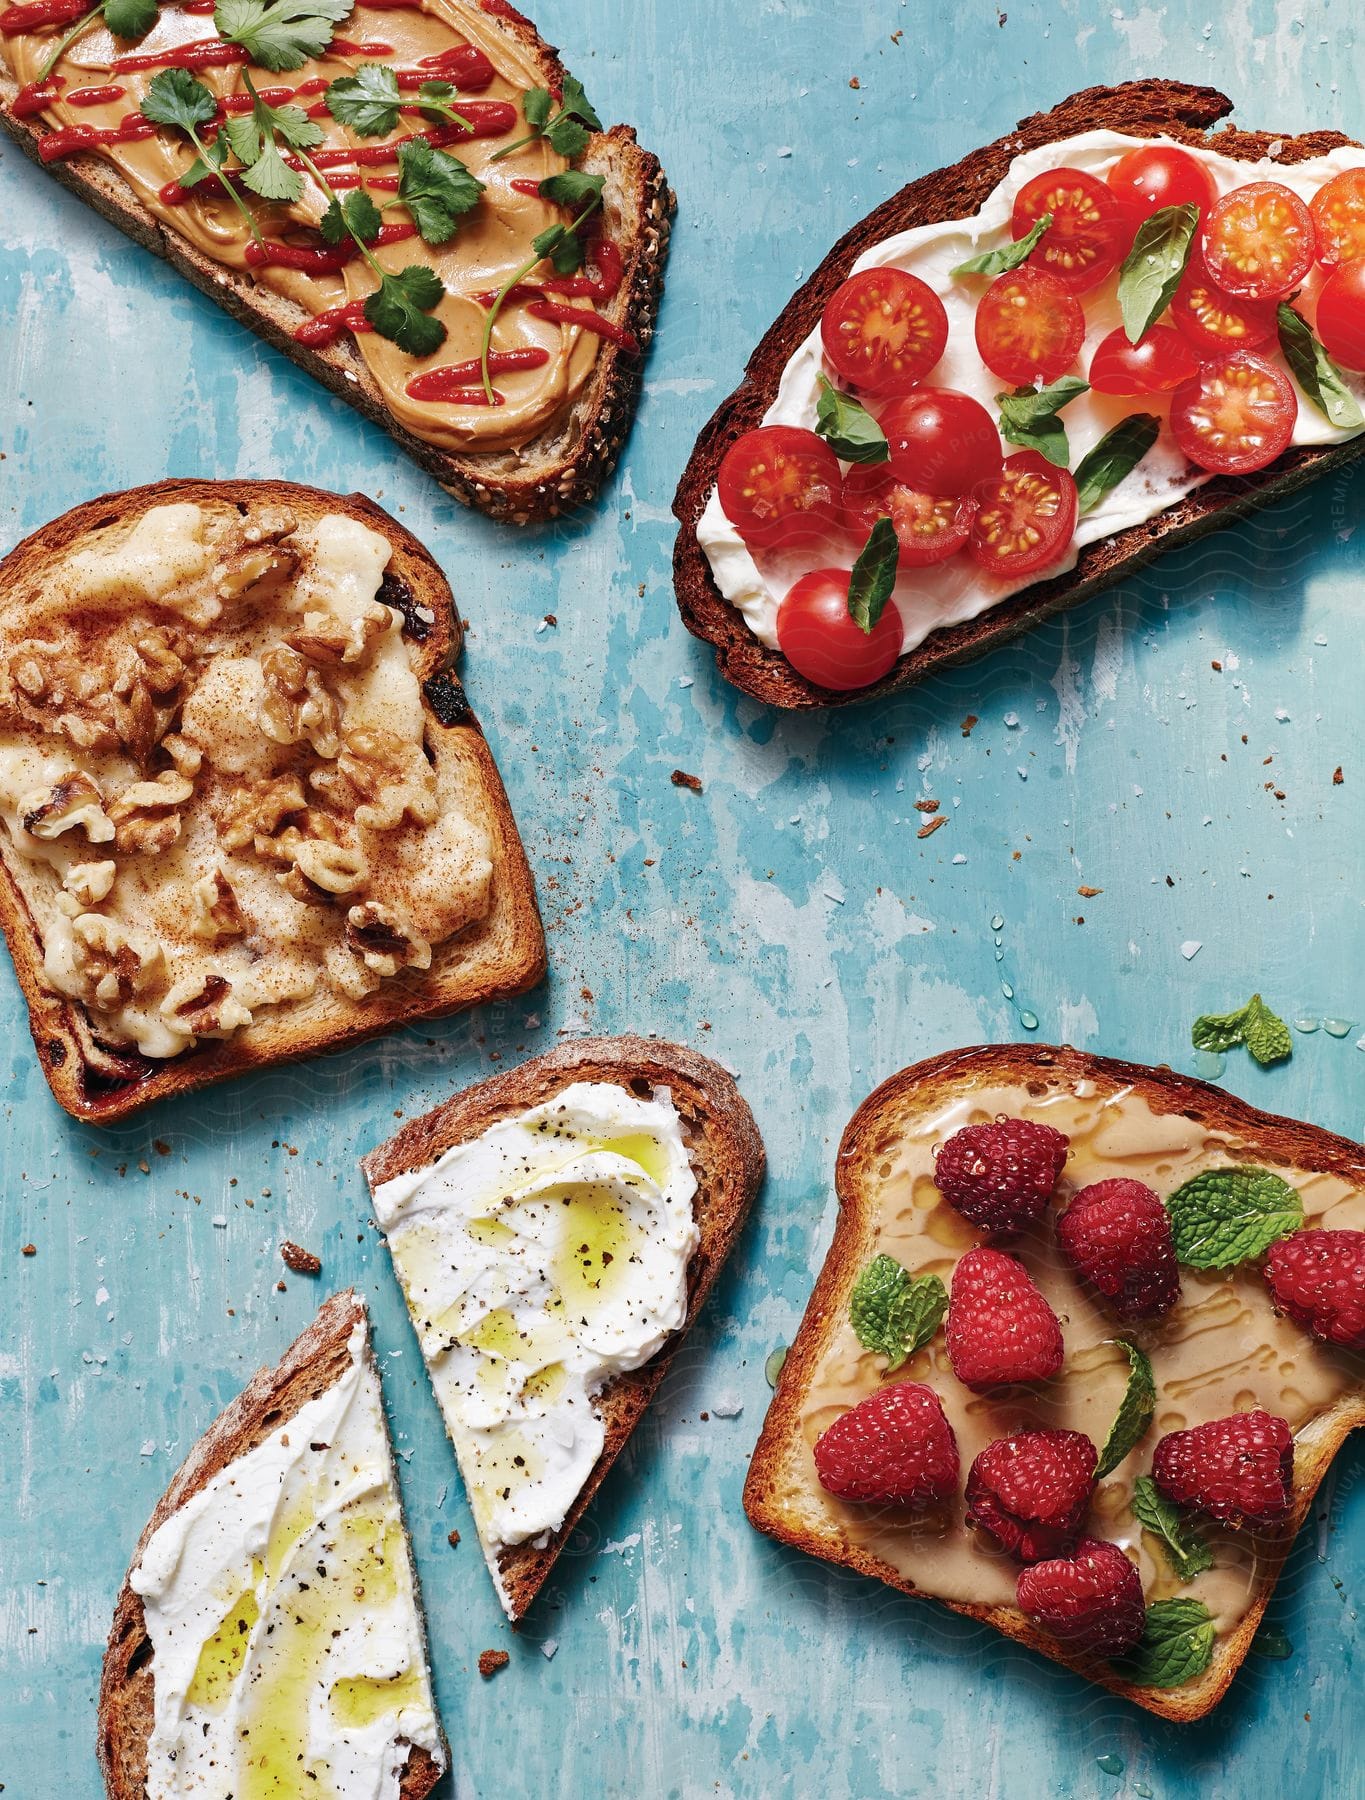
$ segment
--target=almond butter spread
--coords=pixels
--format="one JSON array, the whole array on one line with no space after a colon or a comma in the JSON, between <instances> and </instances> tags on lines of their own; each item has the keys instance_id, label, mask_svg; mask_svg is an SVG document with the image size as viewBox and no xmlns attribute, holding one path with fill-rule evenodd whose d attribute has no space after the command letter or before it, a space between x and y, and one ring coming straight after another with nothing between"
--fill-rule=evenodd
<instances>
[{"instance_id":1,"label":"almond butter spread","mask_svg":"<svg viewBox=\"0 0 1365 1800\"><path fill-rule=\"evenodd\" d=\"M0 600L0 851L34 921L50 988L80 1004L96 1043L171 1058L200 1040L270 1030L366 998L403 972L429 969L434 948L488 912L491 870L486 830L463 813L457 773L426 752L422 693L400 610L384 602L389 540L351 516L333 513L301 525L285 507L172 503L88 533L36 578L16 580Z\"/></svg>"},{"instance_id":2,"label":"almond butter spread","mask_svg":"<svg viewBox=\"0 0 1365 1800\"><path fill-rule=\"evenodd\" d=\"M1149 1600L1184 1594L1206 1603L1220 1632L1231 1630L1257 1596L1261 1572L1254 1538L1199 1521L1214 1553L1214 1567L1182 1585L1131 1514L1132 1481L1149 1469L1153 1446L1163 1434L1256 1406L1285 1418L1296 1434L1346 1394L1361 1391L1360 1361L1320 1344L1275 1312L1255 1264L1219 1273L1181 1269L1182 1297L1164 1318L1120 1327L1060 1259L1050 1221L1081 1186L1112 1175L1141 1180L1163 1197L1203 1168L1263 1159L1180 1115L1157 1115L1133 1092L1082 1079L1069 1089L983 1088L929 1116L908 1135L892 1130L870 1155L881 1205L865 1254L889 1253L914 1274L933 1271L949 1285L958 1257L980 1239L934 1186L934 1148L960 1128L1005 1115L1031 1117L1067 1133L1072 1147L1054 1202L1038 1228L1011 1243L1062 1322L1067 1360L1057 1378L1025 1394L976 1395L954 1379L941 1332L896 1374L932 1385L957 1436L963 1473L990 1441L1027 1426L1078 1430L1102 1446L1124 1394L1129 1361L1114 1340L1125 1335L1148 1352L1159 1397L1151 1428L1128 1457L1098 1485L1085 1529L1134 1553ZM1018 1565L984 1533L967 1528L960 1498L947 1509L918 1514L841 1502L820 1488L810 1451L835 1418L885 1381L885 1359L862 1348L845 1317L811 1384L803 1413L802 1489L839 1535L871 1552L928 1595L960 1602L1013 1606ZM1307 1225L1365 1228L1365 1194L1337 1177L1279 1167L1303 1200Z\"/></svg>"}]
</instances>

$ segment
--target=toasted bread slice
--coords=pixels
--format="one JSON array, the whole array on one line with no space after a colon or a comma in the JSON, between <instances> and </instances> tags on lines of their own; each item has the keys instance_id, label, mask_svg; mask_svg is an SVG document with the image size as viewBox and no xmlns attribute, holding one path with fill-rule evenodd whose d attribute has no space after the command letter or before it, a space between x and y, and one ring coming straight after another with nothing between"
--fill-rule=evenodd
<instances>
[{"instance_id":1,"label":"toasted bread slice","mask_svg":"<svg viewBox=\"0 0 1365 1800\"><path fill-rule=\"evenodd\" d=\"M131 1583L156 1532L219 1475L276 1435L308 1405L326 1394L355 1368L357 1330L361 1333L360 1358L364 1379L379 1389L364 1304L351 1290L332 1296L275 1368L262 1370L198 1441L157 1505L139 1540L118 1598L103 1665L98 1708L98 1756L110 1800L146 1800L149 1744L153 1734L158 1672L143 1601ZM450 1761L438 1720L428 1745L395 1738L395 1753L407 1752L398 1793L402 1800L425 1800ZM400 1545L422 1659L421 1682L433 1720L423 1618L386 1428L381 1425L386 1459L387 1500L400 1528L396 1541ZM385 1550L391 1557L395 1540L385 1537ZM323 1453L329 1446L309 1447Z\"/></svg>"},{"instance_id":2,"label":"toasted bread slice","mask_svg":"<svg viewBox=\"0 0 1365 1800\"><path fill-rule=\"evenodd\" d=\"M1086 90L1020 122L1016 130L947 167L915 179L847 232L793 297L750 357L744 380L704 426L677 490L673 508L681 524L674 555L675 592L687 629L715 648L717 666L732 684L762 701L785 708L827 707L861 702L901 688L985 651L1124 578L1168 547L1201 536L1365 452L1365 436L1332 446L1296 446L1257 474L1210 479L1153 518L1084 547L1071 571L1034 582L969 620L936 630L899 659L883 680L849 693L836 693L807 682L779 651L762 643L716 585L696 531L726 452L741 434L761 424L789 359L818 323L830 296L869 247L915 226L972 216L1002 181L1016 155L1101 127L1136 137L1164 136L1239 160L1272 159L1290 165L1354 141L1333 130L1291 135L1226 127L1212 137L1209 130L1232 110L1232 101L1215 90L1157 78Z\"/></svg>"},{"instance_id":3,"label":"toasted bread slice","mask_svg":"<svg viewBox=\"0 0 1365 1800\"><path fill-rule=\"evenodd\" d=\"M494 1124L550 1100L575 1082L609 1083L643 1099L665 1088L680 1119L687 1157L698 1184L691 1204L698 1238L686 1270L686 1310L682 1323L643 1366L614 1376L598 1391L597 1408L605 1427L605 1445L558 1529L544 1538L504 1547L489 1563L505 1609L513 1620L522 1618L546 1580L569 1537L653 1397L677 1347L699 1311L742 1226L765 1170L764 1148L752 1115L730 1076L715 1063L680 1045L629 1037L577 1040L468 1090L404 1127L394 1138L362 1160L372 1193L396 1176L428 1167L450 1148L479 1137Z\"/></svg>"},{"instance_id":4,"label":"toasted bread slice","mask_svg":"<svg viewBox=\"0 0 1365 1800\"><path fill-rule=\"evenodd\" d=\"M156 508L198 508L205 533L221 532L250 555L249 533L269 533L287 516L305 541L323 519L338 515L380 535L391 548L377 598L402 614L401 650L421 686L422 752L432 772L439 816L465 819L487 845L488 878L463 926L436 945L427 968L418 959L353 994L322 977L311 994L257 1010L251 1024L220 1038L205 1033L177 1054L144 1055L127 1033L110 1035L105 1014L53 983L45 969L45 938L61 928L62 869L19 852L13 819L0 831L0 920L23 992L40 1060L58 1102L78 1117L106 1123L147 1104L250 1069L319 1052L415 1019L437 1016L528 988L544 975L545 949L530 872L491 752L452 669L462 637L446 577L423 546L373 502L277 481L165 481L83 504L26 538L0 564L0 670L3 743L36 744L43 755L79 769L90 756L71 735L106 730L109 694L77 695L82 661L96 658L120 627L99 610L106 600L71 597L72 570L103 545L123 543ZM188 799L182 862L172 865L154 837L139 849L123 841L80 843L81 858L117 860L119 879L156 884L165 868L201 876L216 863L235 879L265 884L261 915L222 942L242 946L250 963L267 971L287 961L309 921L333 918L339 935L359 894L336 894L330 916L320 888L286 920L277 913L272 840L260 837L219 858L226 835L221 819L247 778L215 774L209 753L204 840L195 835L196 795ZM173 743L183 754L185 707L197 691L195 657L222 646L223 626L194 626L183 614L152 600L148 619L161 620L185 653L185 680L152 699L147 735L131 750L125 739L137 735L136 689L112 718L118 766L150 775ZM386 880L403 829L375 836L375 891ZM350 664L325 662L339 647L301 639L339 692ZM78 830L51 840L49 854L69 861ZM166 891L187 920L197 903L193 894ZM81 886L81 904L100 908L99 892ZM341 794L332 809L343 825L351 803ZM297 751L300 779L308 779L304 742ZM290 815L311 832L312 811Z\"/></svg>"},{"instance_id":5,"label":"toasted bread slice","mask_svg":"<svg viewBox=\"0 0 1365 1800\"><path fill-rule=\"evenodd\" d=\"M835 1234L764 1424L745 1486L744 1506L752 1524L781 1541L924 1598L938 1598L1162 1717L1180 1721L1203 1717L1216 1705L1245 1657L1287 1552L1338 1447L1365 1418L1365 1371L1359 1358L1323 1346L1275 1315L1256 1267L1202 1275L1182 1269L1183 1295L1167 1319L1124 1327L1075 1281L1055 1250L1050 1217L1007 1247L1021 1257L1062 1318L1068 1361L1059 1378L1034 1390L972 1396L955 1381L938 1337L896 1373L934 1386L958 1435L963 1471L983 1444L1028 1422L1081 1429L1102 1445L1124 1389L1128 1363L1112 1341L1121 1334L1149 1351L1158 1387L1157 1415L1147 1434L1101 1484L1085 1532L1127 1539L1138 1552L1148 1598L1183 1593L1205 1600L1219 1625L1212 1662L1186 1685L1167 1690L1133 1685L1103 1663L1067 1654L1011 1603L1017 1565L976 1546L966 1534L960 1500L916 1539L894 1509L861 1508L839 1502L818 1484L811 1445L839 1412L879 1384L882 1362L861 1351L849 1323L849 1297L859 1274L880 1251L944 1275L977 1235L933 1188L932 1147L961 1126L1008 1111L1070 1129L1073 1150L1058 1193L1112 1173L1149 1180L1164 1197L1195 1170L1236 1161L1270 1166L1302 1191L1309 1223L1332 1206L1334 1225L1365 1226L1365 1157L1359 1145L1307 1125L1261 1113L1216 1088L1174 1074L1059 1048L1019 1045L959 1050L913 1066L883 1082L858 1109L842 1136L834 1179L840 1205ZM1284 1528L1246 1540L1209 1528L1215 1568L1184 1589L1132 1520L1127 1497L1163 1432L1263 1402L1270 1412L1297 1412L1293 1510ZM1306 1398L1300 1403L1265 1390L1286 1366ZM1244 1319L1252 1319L1267 1341L1246 1349ZM1203 1326L1182 1328L1197 1302ZM967 1584L985 1597L963 1598Z\"/></svg>"},{"instance_id":6,"label":"toasted bread slice","mask_svg":"<svg viewBox=\"0 0 1365 1800\"><path fill-rule=\"evenodd\" d=\"M299 303L210 258L149 209L117 168L93 151L45 164L47 172L140 244L168 261L201 291L386 431L456 499L515 525L556 516L590 502L613 466L629 430L660 300L674 200L657 157L637 144L633 128L618 125L594 134L573 166L606 177L602 213L605 233L620 251L624 270L618 290L599 310L639 344L638 352L602 338L590 378L567 408L530 441L514 449L460 455L427 441L399 423L349 332L321 349L299 342L294 334L311 316ZM504 32L537 69L546 88L559 93L566 73L556 51L517 10L497 0L445 0L452 17L477 12L480 31ZM39 145L50 128L39 118L15 118L12 108L20 86L6 65L0 44L0 124L28 156L39 162Z\"/></svg>"}]
</instances>

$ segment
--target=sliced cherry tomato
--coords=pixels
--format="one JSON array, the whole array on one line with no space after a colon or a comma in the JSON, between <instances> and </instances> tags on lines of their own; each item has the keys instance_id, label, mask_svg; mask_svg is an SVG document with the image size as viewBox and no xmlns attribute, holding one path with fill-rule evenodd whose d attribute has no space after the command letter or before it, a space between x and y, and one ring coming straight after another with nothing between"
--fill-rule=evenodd
<instances>
[{"instance_id":1,"label":"sliced cherry tomato","mask_svg":"<svg viewBox=\"0 0 1365 1800\"><path fill-rule=\"evenodd\" d=\"M891 467L901 483L923 494L958 496L969 492L979 481L999 470L1003 454L997 424L985 407L969 395L947 388L924 388L889 405L879 419L889 444Z\"/></svg>"},{"instance_id":2,"label":"sliced cherry tomato","mask_svg":"<svg viewBox=\"0 0 1365 1800\"><path fill-rule=\"evenodd\" d=\"M1133 230L1159 209L1192 203L1204 216L1217 199L1217 188L1209 169L1191 153L1171 145L1153 143L1130 151L1118 158L1106 178Z\"/></svg>"},{"instance_id":3,"label":"sliced cherry tomato","mask_svg":"<svg viewBox=\"0 0 1365 1800\"><path fill-rule=\"evenodd\" d=\"M748 546L765 550L826 541L839 527L842 504L842 480L838 461L830 447L812 431L790 426L764 426L743 434L726 453L718 474L719 499L724 513Z\"/></svg>"},{"instance_id":4,"label":"sliced cherry tomato","mask_svg":"<svg viewBox=\"0 0 1365 1800\"><path fill-rule=\"evenodd\" d=\"M843 379L875 397L907 393L929 373L942 356L948 337L947 315L939 297L922 279L898 269L889 267L862 271L850 277L838 288L825 307L821 324L822 343L831 365Z\"/></svg>"},{"instance_id":5,"label":"sliced cherry tomato","mask_svg":"<svg viewBox=\"0 0 1365 1800\"><path fill-rule=\"evenodd\" d=\"M1152 326L1136 345L1131 344L1123 327L1116 329L1101 341L1092 357L1088 379L1093 390L1103 394L1131 396L1169 392L1196 372L1198 359L1191 345L1178 331L1165 326Z\"/></svg>"},{"instance_id":6,"label":"sliced cherry tomato","mask_svg":"<svg viewBox=\"0 0 1365 1800\"><path fill-rule=\"evenodd\" d=\"M1250 352L1238 351L1203 363L1195 376L1174 390L1169 423L1180 450L1198 466L1213 473L1246 474L1271 464L1290 444L1297 412L1297 395L1287 375L1265 359Z\"/></svg>"},{"instance_id":7,"label":"sliced cherry tomato","mask_svg":"<svg viewBox=\"0 0 1365 1800\"><path fill-rule=\"evenodd\" d=\"M1358 257L1335 268L1324 283L1318 298L1316 318L1317 332L1329 355L1350 370L1365 371L1365 257Z\"/></svg>"},{"instance_id":8,"label":"sliced cherry tomato","mask_svg":"<svg viewBox=\"0 0 1365 1800\"><path fill-rule=\"evenodd\" d=\"M995 279L978 304L975 322L976 345L983 360L991 371L1015 386L1054 380L1072 366L1085 338L1085 314L1077 296L1054 276L1026 264Z\"/></svg>"},{"instance_id":9,"label":"sliced cherry tomato","mask_svg":"<svg viewBox=\"0 0 1365 1800\"><path fill-rule=\"evenodd\" d=\"M977 504L969 541L970 556L989 574L1005 579L1033 573L1059 562L1074 534L1078 515L1077 485L1068 471L1056 467L1034 451L1022 451L1007 458L1000 473L979 486L974 497Z\"/></svg>"},{"instance_id":10,"label":"sliced cherry tomato","mask_svg":"<svg viewBox=\"0 0 1365 1800\"><path fill-rule=\"evenodd\" d=\"M1217 286L1235 297L1263 300L1279 299L1300 284L1314 262L1315 231L1311 214L1303 201L1290 189L1276 182L1255 182L1230 191L1216 202L1206 219L1203 246L1205 267Z\"/></svg>"},{"instance_id":11,"label":"sliced cherry tomato","mask_svg":"<svg viewBox=\"0 0 1365 1800\"><path fill-rule=\"evenodd\" d=\"M1318 260L1328 268L1365 256L1365 169L1353 168L1335 175L1315 193L1308 206L1316 230L1316 249Z\"/></svg>"},{"instance_id":12,"label":"sliced cherry tomato","mask_svg":"<svg viewBox=\"0 0 1365 1800\"><path fill-rule=\"evenodd\" d=\"M845 520L851 533L863 543L880 516L890 518L900 543L899 562L902 567L928 566L945 560L967 542L973 509L970 498L932 495L912 489L899 480L889 465L852 467L844 481Z\"/></svg>"},{"instance_id":13,"label":"sliced cherry tomato","mask_svg":"<svg viewBox=\"0 0 1365 1800\"><path fill-rule=\"evenodd\" d=\"M1042 215L1052 212L1053 222L1032 255L1031 262L1079 293L1102 281L1117 266L1130 244L1132 235L1117 199L1106 183L1084 171L1065 168L1035 176L1020 191L1014 202L1011 226L1013 239L1023 238Z\"/></svg>"},{"instance_id":14,"label":"sliced cherry tomato","mask_svg":"<svg viewBox=\"0 0 1365 1800\"><path fill-rule=\"evenodd\" d=\"M888 601L875 627L867 634L851 618L848 610L849 570L826 568L807 573L796 582L780 604L776 625L779 647L798 673L817 685L840 692L868 686L889 673L901 651L904 631L894 602Z\"/></svg>"},{"instance_id":15,"label":"sliced cherry tomato","mask_svg":"<svg viewBox=\"0 0 1365 1800\"><path fill-rule=\"evenodd\" d=\"M1236 349L1251 349L1270 342L1277 334L1275 302L1235 298L1223 291L1212 279L1197 248L1192 253L1170 308L1173 322L1201 357L1214 356Z\"/></svg>"}]
</instances>

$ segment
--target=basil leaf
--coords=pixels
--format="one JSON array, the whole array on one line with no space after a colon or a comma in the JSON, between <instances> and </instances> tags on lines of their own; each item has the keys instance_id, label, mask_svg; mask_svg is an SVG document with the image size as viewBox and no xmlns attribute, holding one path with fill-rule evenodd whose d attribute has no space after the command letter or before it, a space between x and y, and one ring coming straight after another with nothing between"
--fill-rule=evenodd
<instances>
[{"instance_id":1,"label":"basil leaf","mask_svg":"<svg viewBox=\"0 0 1365 1800\"><path fill-rule=\"evenodd\" d=\"M1136 345L1168 305L1184 273L1190 255L1199 219L1198 207L1188 204L1159 209L1139 226L1132 248L1121 266L1118 284L1118 298L1128 342Z\"/></svg>"},{"instance_id":2,"label":"basil leaf","mask_svg":"<svg viewBox=\"0 0 1365 1800\"><path fill-rule=\"evenodd\" d=\"M1266 1005L1259 994L1254 994L1248 1004L1245 1028L1245 1041L1253 1057L1263 1066L1289 1058L1292 1054L1292 1039L1286 1023Z\"/></svg>"},{"instance_id":3,"label":"basil leaf","mask_svg":"<svg viewBox=\"0 0 1365 1800\"><path fill-rule=\"evenodd\" d=\"M969 275L981 275L994 276L1011 271L1027 260L1053 222L1054 214L1049 212L1042 214L1025 236L1007 245L973 256L950 270L950 279L956 279Z\"/></svg>"},{"instance_id":4,"label":"basil leaf","mask_svg":"<svg viewBox=\"0 0 1365 1800\"><path fill-rule=\"evenodd\" d=\"M874 523L868 539L851 570L848 599L848 611L851 618L865 633L870 634L878 622L895 585L899 554L899 540L889 517L881 517Z\"/></svg>"},{"instance_id":5,"label":"basil leaf","mask_svg":"<svg viewBox=\"0 0 1365 1800\"><path fill-rule=\"evenodd\" d=\"M1332 425L1344 429L1353 429L1365 424L1365 418L1356 397L1308 324L1288 302L1281 301L1277 309L1279 348L1302 391Z\"/></svg>"},{"instance_id":6,"label":"basil leaf","mask_svg":"<svg viewBox=\"0 0 1365 1800\"><path fill-rule=\"evenodd\" d=\"M815 430L844 461L861 464L879 464L889 460L889 443L876 421L857 400L837 389L821 374L821 391L817 402Z\"/></svg>"},{"instance_id":7,"label":"basil leaf","mask_svg":"<svg viewBox=\"0 0 1365 1800\"><path fill-rule=\"evenodd\" d=\"M1212 1658L1217 1629L1205 1603L1188 1597L1156 1601L1148 1608L1143 1639L1125 1657L1113 1659L1112 1666L1124 1678L1138 1686L1169 1688L1180 1686L1207 1670Z\"/></svg>"},{"instance_id":8,"label":"basil leaf","mask_svg":"<svg viewBox=\"0 0 1365 1800\"><path fill-rule=\"evenodd\" d=\"M1206 1541L1178 1509L1161 1494L1151 1475L1140 1475L1135 1481L1131 1508L1138 1523L1158 1538L1171 1569L1182 1582L1189 1582L1198 1574L1213 1566L1213 1554Z\"/></svg>"},{"instance_id":9,"label":"basil leaf","mask_svg":"<svg viewBox=\"0 0 1365 1800\"><path fill-rule=\"evenodd\" d=\"M1001 417L1000 430L1006 440L1021 447L1035 450L1056 466L1069 467L1070 451L1065 429L1057 415L1061 408L1089 390L1089 383L1076 377L1065 376L1039 390L1028 387L995 396Z\"/></svg>"},{"instance_id":10,"label":"basil leaf","mask_svg":"<svg viewBox=\"0 0 1365 1800\"><path fill-rule=\"evenodd\" d=\"M1207 1170L1184 1183L1167 1201L1177 1259L1186 1266L1198 1269L1225 1269L1262 1254L1274 1241L1303 1227L1303 1208L1299 1193L1271 1169L1243 1165Z\"/></svg>"},{"instance_id":11,"label":"basil leaf","mask_svg":"<svg viewBox=\"0 0 1365 1800\"><path fill-rule=\"evenodd\" d=\"M1075 471L1079 510L1084 513L1127 476L1153 445L1159 433L1160 421L1156 415L1138 413L1125 418L1104 435L1082 460Z\"/></svg>"},{"instance_id":12,"label":"basil leaf","mask_svg":"<svg viewBox=\"0 0 1365 1800\"><path fill-rule=\"evenodd\" d=\"M892 1373L934 1337L949 1305L946 1288L939 1277L930 1273L913 1276L895 1259L885 1254L877 1256L859 1276L850 1298L850 1320L859 1342L866 1348L887 1356L887 1373Z\"/></svg>"},{"instance_id":13,"label":"basil leaf","mask_svg":"<svg viewBox=\"0 0 1365 1800\"><path fill-rule=\"evenodd\" d=\"M1097 1479L1109 1474L1120 1464L1147 1432L1155 1412L1156 1388L1150 1360L1139 1347L1125 1340L1118 1340L1129 1357L1130 1372L1126 1390L1099 1456L1096 1468Z\"/></svg>"}]
</instances>

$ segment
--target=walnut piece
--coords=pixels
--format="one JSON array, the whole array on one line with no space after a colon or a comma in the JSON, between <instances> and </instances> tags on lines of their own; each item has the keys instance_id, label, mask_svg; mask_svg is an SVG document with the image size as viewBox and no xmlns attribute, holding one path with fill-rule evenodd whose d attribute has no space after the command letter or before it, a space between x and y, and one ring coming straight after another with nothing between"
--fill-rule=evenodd
<instances>
[{"instance_id":1,"label":"walnut piece","mask_svg":"<svg viewBox=\"0 0 1365 1800\"><path fill-rule=\"evenodd\" d=\"M287 774L254 783L238 793L221 820L221 842L226 850L236 852L260 840L270 840L291 815L304 813L307 809L307 800L298 774Z\"/></svg>"},{"instance_id":2,"label":"walnut piece","mask_svg":"<svg viewBox=\"0 0 1365 1800\"><path fill-rule=\"evenodd\" d=\"M284 542L298 528L295 516L284 507L262 508L224 550L212 572L215 593L224 601L236 600L266 582L292 574L299 565L299 553Z\"/></svg>"},{"instance_id":3,"label":"walnut piece","mask_svg":"<svg viewBox=\"0 0 1365 1800\"><path fill-rule=\"evenodd\" d=\"M384 978L392 978L401 968L430 969L432 957L432 946L397 917L389 908L375 901L367 901L350 908L347 915L346 943L370 971Z\"/></svg>"},{"instance_id":4,"label":"walnut piece","mask_svg":"<svg viewBox=\"0 0 1365 1800\"><path fill-rule=\"evenodd\" d=\"M364 886L369 874L368 861L361 850L344 845L294 834L295 840L291 846L293 868L278 878L282 886L295 898L308 903L329 903L334 898L355 892Z\"/></svg>"},{"instance_id":5,"label":"walnut piece","mask_svg":"<svg viewBox=\"0 0 1365 1800\"><path fill-rule=\"evenodd\" d=\"M340 711L320 674L299 652L282 643L271 647L259 660L265 679L265 691L256 716L261 730L272 742L286 747L307 740L318 755L331 760L340 750Z\"/></svg>"},{"instance_id":6,"label":"walnut piece","mask_svg":"<svg viewBox=\"0 0 1365 1800\"><path fill-rule=\"evenodd\" d=\"M286 645L311 661L327 665L363 665L370 659L378 643L394 628L398 616L387 606L372 603L346 621L327 611L309 611L305 613L303 625L285 636Z\"/></svg>"},{"instance_id":7,"label":"walnut piece","mask_svg":"<svg viewBox=\"0 0 1365 1800\"><path fill-rule=\"evenodd\" d=\"M234 890L221 868L216 869L195 882L191 891L192 914L190 928L196 938L210 942L245 935L247 923Z\"/></svg>"},{"instance_id":8,"label":"walnut piece","mask_svg":"<svg viewBox=\"0 0 1365 1800\"><path fill-rule=\"evenodd\" d=\"M117 865L113 860L75 864L69 867L63 879L63 889L77 901L82 909L88 911L105 900L112 889L117 873Z\"/></svg>"},{"instance_id":9,"label":"walnut piece","mask_svg":"<svg viewBox=\"0 0 1365 1800\"><path fill-rule=\"evenodd\" d=\"M165 961L160 945L129 930L114 919L88 912L71 920L68 933L56 933L48 946L44 965L57 988L97 1010L116 1011L147 991L161 975Z\"/></svg>"},{"instance_id":10,"label":"walnut piece","mask_svg":"<svg viewBox=\"0 0 1365 1800\"><path fill-rule=\"evenodd\" d=\"M312 771L309 784L342 814L353 815L359 827L379 831L395 830L408 818L420 825L432 824L440 813L435 774L420 745L406 742L392 733L376 728L354 731L343 743L335 764Z\"/></svg>"},{"instance_id":11,"label":"walnut piece","mask_svg":"<svg viewBox=\"0 0 1365 1800\"><path fill-rule=\"evenodd\" d=\"M21 825L32 837L51 842L70 829L81 829L89 843L108 843L115 837L115 824L105 810L101 791L92 777L80 770L73 770L48 787L31 790L19 798L17 809Z\"/></svg>"},{"instance_id":12,"label":"walnut piece","mask_svg":"<svg viewBox=\"0 0 1365 1800\"><path fill-rule=\"evenodd\" d=\"M118 848L133 853L165 850L180 838L181 818L178 810L194 793L193 781L175 769L164 771L153 780L131 783L109 807L109 816L116 823Z\"/></svg>"},{"instance_id":13,"label":"walnut piece","mask_svg":"<svg viewBox=\"0 0 1365 1800\"><path fill-rule=\"evenodd\" d=\"M233 994L231 983L222 975L207 971L198 971L184 976L173 983L161 1003L161 1016L176 1027L182 1025L196 1037L223 1036L252 1023L253 1015Z\"/></svg>"}]
</instances>

